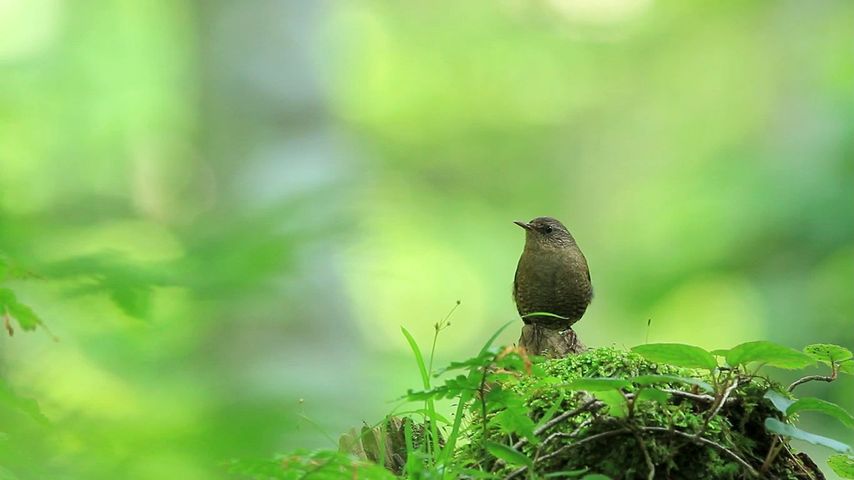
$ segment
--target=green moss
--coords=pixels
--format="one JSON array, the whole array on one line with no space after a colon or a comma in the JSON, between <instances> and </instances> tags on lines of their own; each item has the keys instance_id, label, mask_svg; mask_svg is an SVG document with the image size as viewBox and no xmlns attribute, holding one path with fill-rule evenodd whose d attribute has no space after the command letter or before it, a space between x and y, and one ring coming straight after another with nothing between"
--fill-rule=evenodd
<instances>
[{"instance_id":1,"label":"green moss","mask_svg":"<svg viewBox=\"0 0 854 480\"><path fill-rule=\"evenodd\" d=\"M534 474L539 476L552 472L582 470L604 474L614 478L647 478L650 461L656 466L655 478L688 479L733 479L745 477L746 469L723 450L727 449L758 470L771 446L772 437L765 431L763 424L766 417L779 418L779 413L763 396L772 383L764 377L741 378L743 383L731 393L731 400L707 421L712 405L711 396L697 387L680 382L658 385L659 389L676 390L686 395L670 394L662 403L652 400L636 400L630 409L621 394L615 391L592 394L610 406L572 416L537 435L542 441L535 443L504 432L492 420L501 412L490 412L484 429L482 417L471 415L470 443L458 451L457 459L465 465L490 471L499 476L510 474L519 467L505 465L479 447L485 430L488 440L514 446L534 461ZM521 395L530 418L539 426L563 412L573 411L592 401L590 394L566 389L566 383L581 378L613 377L625 379L642 375L669 375L692 378L714 384L717 379L697 371L648 362L636 354L613 348L597 348L576 356L548 361L537 366L540 372L503 386ZM779 455L769 472L771 478L810 478L807 472L815 475L815 471L789 453ZM685 437L700 432L705 439L723 448L717 448ZM636 386L623 391L631 398L641 390ZM631 410L631 414L620 416L620 410Z\"/></svg>"}]
</instances>

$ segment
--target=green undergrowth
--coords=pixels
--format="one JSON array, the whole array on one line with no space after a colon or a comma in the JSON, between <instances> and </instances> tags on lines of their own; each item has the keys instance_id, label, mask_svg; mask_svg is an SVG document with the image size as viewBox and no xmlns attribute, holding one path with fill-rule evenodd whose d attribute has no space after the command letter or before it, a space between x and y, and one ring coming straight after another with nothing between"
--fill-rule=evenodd
<instances>
[{"instance_id":1,"label":"green undergrowth","mask_svg":"<svg viewBox=\"0 0 854 480\"><path fill-rule=\"evenodd\" d=\"M234 461L230 468L236 478L270 479L327 478L392 478L437 479L473 478L534 479L546 478L613 479L738 479L745 478L812 479L824 478L815 462L788 443L794 438L829 448L828 466L843 478L854 478L854 454L847 444L798 428L800 415L826 415L854 429L854 416L835 404L813 397L796 398L797 386L812 381L834 381L839 375L854 374L852 352L836 345L811 345L799 350L763 341L745 343L726 350L709 351L687 344L646 344L627 350L610 347L596 348L568 358L546 360L513 347L492 347L498 331L474 357L434 370L432 358L439 332L447 326L447 320L438 323L429 356L424 356L416 340L404 329L419 372L421 389L411 390L403 397L412 408L341 435L339 451L302 452L262 462ZM788 386L781 385L765 374L765 367L797 370L820 367L826 372L806 375ZM440 415L437 405L451 404L453 415Z\"/></svg>"},{"instance_id":2,"label":"green undergrowth","mask_svg":"<svg viewBox=\"0 0 854 480\"><path fill-rule=\"evenodd\" d=\"M715 379L710 373L646 361L641 355L613 348L598 348L573 357L543 362L542 367L545 377L526 376L512 387L525 401L530 416L536 425L542 426L562 412L581 411L543 431L538 442L525 441L517 435L503 433L500 427L487 429L487 441L502 444L523 454L531 461L523 472L521 462L502 462L480 448L483 430L473 429L470 443L460 450L458 459L500 478L513 474L518 478L541 477L558 472L595 472L613 478L647 478L653 464L655 478L741 478L744 469L723 451L670 432L676 431L694 434L702 429L702 437L740 454L760 466L772 440L762 426L766 417L782 419L782 414L762 397L769 388L781 388L762 377L754 377L730 396L726 408L705 423L714 398L702 387L681 381L666 381L668 376L704 383L711 387ZM583 384L593 379L644 379L660 381L653 389L636 383L619 391L607 385ZM811 478L800 474L790 461L774 462L774 468L767 473L775 478ZM568 390L567 384L597 390L593 392ZM691 396L680 396L675 392L683 392Z\"/></svg>"}]
</instances>

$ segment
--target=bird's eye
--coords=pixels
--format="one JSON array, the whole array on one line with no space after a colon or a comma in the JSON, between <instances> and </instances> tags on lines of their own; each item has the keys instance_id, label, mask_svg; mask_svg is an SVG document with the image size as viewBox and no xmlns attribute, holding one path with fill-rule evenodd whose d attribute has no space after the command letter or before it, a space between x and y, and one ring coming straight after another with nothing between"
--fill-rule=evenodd
<instances>
[{"instance_id":1,"label":"bird's eye","mask_svg":"<svg viewBox=\"0 0 854 480\"><path fill-rule=\"evenodd\" d=\"M546 233L551 233L553 230L552 226L548 225L546 225L545 227L544 225L543 231Z\"/></svg>"}]
</instances>

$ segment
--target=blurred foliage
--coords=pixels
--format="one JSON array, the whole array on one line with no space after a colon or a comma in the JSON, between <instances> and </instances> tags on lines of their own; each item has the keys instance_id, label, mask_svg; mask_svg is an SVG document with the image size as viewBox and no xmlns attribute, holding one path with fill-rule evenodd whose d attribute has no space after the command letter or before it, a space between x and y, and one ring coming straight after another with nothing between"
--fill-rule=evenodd
<instances>
[{"instance_id":1,"label":"blurred foliage","mask_svg":"<svg viewBox=\"0 0 854 480\"><path fill-rule=\"evenodd\" d=\"M578 329L589 345L688 342L709 349L761 338L787 345L820 342L854 346L854 44L849 41L854 4L841 0L814 3L543 0L539 1L335 2L252 0L244 2L6 0L0 4L0 309L5 333L0 340L0 403L0 456L0 476L15 478L227 478L226 458L265 458L285 450L333 446L328 439L360 419L378 419L397 392L420 385L398 327L425 339L455 300L462 300L440 358L470 356L496 326L516 317L509 290L523 237L509 221L550 214L567 223L589 259L597 297ZM854 410L851 379L841 379L833 389L813 382L804 391ZM806 419L803 424L850 443L854 437L830 421ZM514 342L516 329L508 328L497 342Z\"/></svg>"}]
</instances>

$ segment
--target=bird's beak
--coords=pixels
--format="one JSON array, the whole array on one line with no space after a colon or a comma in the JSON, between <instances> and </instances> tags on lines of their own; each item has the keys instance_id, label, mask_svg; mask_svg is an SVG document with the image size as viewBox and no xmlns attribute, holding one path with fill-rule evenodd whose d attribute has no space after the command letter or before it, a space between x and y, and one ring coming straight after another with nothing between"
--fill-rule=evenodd
<instances>
[{"instance_id":1,"label":"bird's beak","mask_svg":"<svg viewBox=\"0 0 854 480\"><path fill-rule=\"evenodd\" d=\"M512 222L526 230L532 230L533 227L529 224L524 222L518 221L516 221Z\"/></svg>"}]
</instances>

